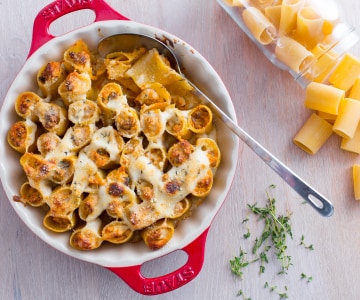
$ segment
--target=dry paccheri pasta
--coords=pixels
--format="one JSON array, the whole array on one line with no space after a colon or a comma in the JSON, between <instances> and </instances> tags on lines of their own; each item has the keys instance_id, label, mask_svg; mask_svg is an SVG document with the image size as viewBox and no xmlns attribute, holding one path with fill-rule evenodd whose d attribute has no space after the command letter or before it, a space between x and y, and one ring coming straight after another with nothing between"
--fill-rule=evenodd
<instances>
[{"instance_id":1,"label":"dry paccheri pasta","mask_svg":"<svg viewBox=\"0 0 360 300\"><path fill-rule=\"evenodd\" d=\"M212 188L214 174L220 162L220 152L216 140L216 131L211 110L196 97L187 81L170 66L168 61L154 49L135 49L131 52L111 52L105 59L91 51L81 39L66 50L58 61L50 61L40 67L37 76L38 90L22 92L15 101L15 112L22 119L12 125L8 133L8 144L21 154L19 161L26 175L26 179L14 199L30 206L45 208L43 224L48 230L55 232L69 232L69 244L77 250L90 250L100 247L104 242L120 244L142 240L151 249L160 249L172 238L176 224L190 215L193 209L200 204Z\"/></svg>"}]
</instances>

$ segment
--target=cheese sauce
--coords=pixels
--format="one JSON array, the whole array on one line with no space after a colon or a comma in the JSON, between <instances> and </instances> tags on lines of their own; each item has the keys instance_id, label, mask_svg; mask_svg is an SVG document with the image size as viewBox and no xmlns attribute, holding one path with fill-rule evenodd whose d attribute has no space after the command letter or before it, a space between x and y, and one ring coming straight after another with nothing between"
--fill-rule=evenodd
<instances>
[{"instance_id":1,"label":"cheese sauce","mask_svg":"<svg viewBox=\"0 0 360 300\"><path fill-rule=\"evenodd\" d=\"M138 156L132 159L129 165L129 175L133 183L142 180L146 180L152 184L154 193L153 199L147 203L145 202L131 206L130 209L130 215L137 216L137 219L141 219L142 226L147 226L155 219L164 218L174 213L175 205L193 191L197 184L198 180L204 177L209 168L209 162L206 156L200 148L196 148L190 156L188 160L179 166L173 167L165 174L151 163L150 159L145 156ZM139 226L133 222L135 221L130 219L130 227L137 228ZM144 214L150 212L149 216Z\"/></svg>"}]
</instances>

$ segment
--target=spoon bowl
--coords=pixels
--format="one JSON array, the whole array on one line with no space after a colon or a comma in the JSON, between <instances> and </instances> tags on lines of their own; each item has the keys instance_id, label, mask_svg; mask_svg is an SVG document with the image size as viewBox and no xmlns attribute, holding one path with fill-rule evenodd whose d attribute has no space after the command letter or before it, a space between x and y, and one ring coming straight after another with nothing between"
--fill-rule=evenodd
<instances>
[{"instance_id":1,"label":"spoon bowl","mask_svg":"<svg viewBox=\"0 0 360 300\"><path fill-rule=\"evenodd\" d=\"M195 93L210 107L215 115L236 135L244 142L269 166L295 191L313 207L317 211L324 216L332 216L334 209L332 203L303 180L254 139L240 127L193 83L188 80L182 72L179 62L175 54L170 47L158 39L146 35L131 33L121 33L106 37L99 42L98 47L99 54L105 57L108 53L119 51L131 51L138 48L143 47L149 50L155 48L169 60L171 66L183 76L194 89Z\"/></svg>"},{"instance_id":2,"label":"spoon bowl","mask_svg":"<svg viewBox=\"0 0 360 300\"><path fill-rule=\"evenodd\" d=\"M160 54L164 55L168 59L171 67L181 74L180 64L175 54L164 42L157 38L153 38L142 34L128 33L122 33L103 38L98 45L98 53L103 57L110 53L118 51L130 52L135 49L143 47L147 49L151 49L156 48Z\"/></svg>"}]
</instances>

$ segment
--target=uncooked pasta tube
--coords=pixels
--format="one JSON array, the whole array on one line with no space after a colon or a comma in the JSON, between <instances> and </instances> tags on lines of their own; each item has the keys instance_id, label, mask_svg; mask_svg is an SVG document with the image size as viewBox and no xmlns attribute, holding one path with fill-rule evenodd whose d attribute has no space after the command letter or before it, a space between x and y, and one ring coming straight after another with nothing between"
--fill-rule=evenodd
<instances>
[{"instance_id":1,"label":"uncooked pasta tube","mask_svg":"<svg viewBox=\"0 0 360 300\"><path fill-rule=\"evenodd\" d=\"M305 47L295 40L289 37L284 36L279 38L278 39L276 44L275 53L276 57L294 71L300 73L307 69L311 64L314 60L314 54L308 51Z\"/></svg>"},{"instance_id":2,"label":"uncooked pasta tube","mask_svg":"<svg viewBox=\"0 0 360 300\"><path fill-rule=\"evenodd\" d=\"M274 25L267 19L261 11L254 7L249 7L243 11L243 18L245 23L249 29L252 33L255 39L262 44L265 45L269 44L273 42L276 36L276 29Z\"/></svg>"},{"instance_id":3,"label":"uncooked pasta tube","mask_svg":"<svg viewBox=\"0 0 360 300\"><path fill-rule=\"evenodd\" d=\"M305 100L305 107L315 110L335 115L337 115L339 110L340 103L344 98L345 92L332 86L320 83L312 82L307 86Z\"/></svg>"},{"instance_id":4,"label":"uncooked pasta tube","mask_svg":"<svg viewBox=\"0 0 360 300\"><path fill-rule=\"evenodd\" d=\"M314 113L313 113L296 135L293 140L296 145L300 148L306 152L310 154L314 154L318 152L318 151L325 143L331 135L333 133L332 129L332 125L324 120Z\"/></svg>"},{"instance_id":5,"label":"uncooked pasta tube","mask_svg":"<svg viewBox=\"0 0 360 300\"><path fill-rule=\"evenodd\" d=\"M346 98L341 102L339 113L333 127L334 132L341 136L349 139L353 138L360 119L360 101L348 98Z\"/></svg>"}]
</instances>

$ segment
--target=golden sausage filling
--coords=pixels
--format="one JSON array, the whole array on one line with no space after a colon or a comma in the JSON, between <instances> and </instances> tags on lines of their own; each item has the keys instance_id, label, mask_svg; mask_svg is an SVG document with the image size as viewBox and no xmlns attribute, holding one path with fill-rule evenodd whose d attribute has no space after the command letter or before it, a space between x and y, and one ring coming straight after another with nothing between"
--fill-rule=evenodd
<instances>
[{"instance_id":1,"label":"golden sausage filling","mask_svg":"<svg viewBox=\"0 0 360 300\"><path fill-rule=\"evenodd\" d=\"M142 240L151 249L160 249L171 239L178 223L191 215L192 211L200 204L212 188L214 174L220 162L220 152L216 140L216 133L211 110L193 94L193 89L181 75L171 68L168 61L154 49L135 49L131 52L115 52L102 59L80 39L65 51L61 60L47 62L37 73L38 91L23 91L15 101L15 110L21 119L12 125L8 132L8 144L21 155L19 161L27 177L14 201L45 209L43 223L46 228L54 232L69 232L69 243L74 249L91 250L99 247L104 243L120 244Z\"/></svg>"}]
</instances>

